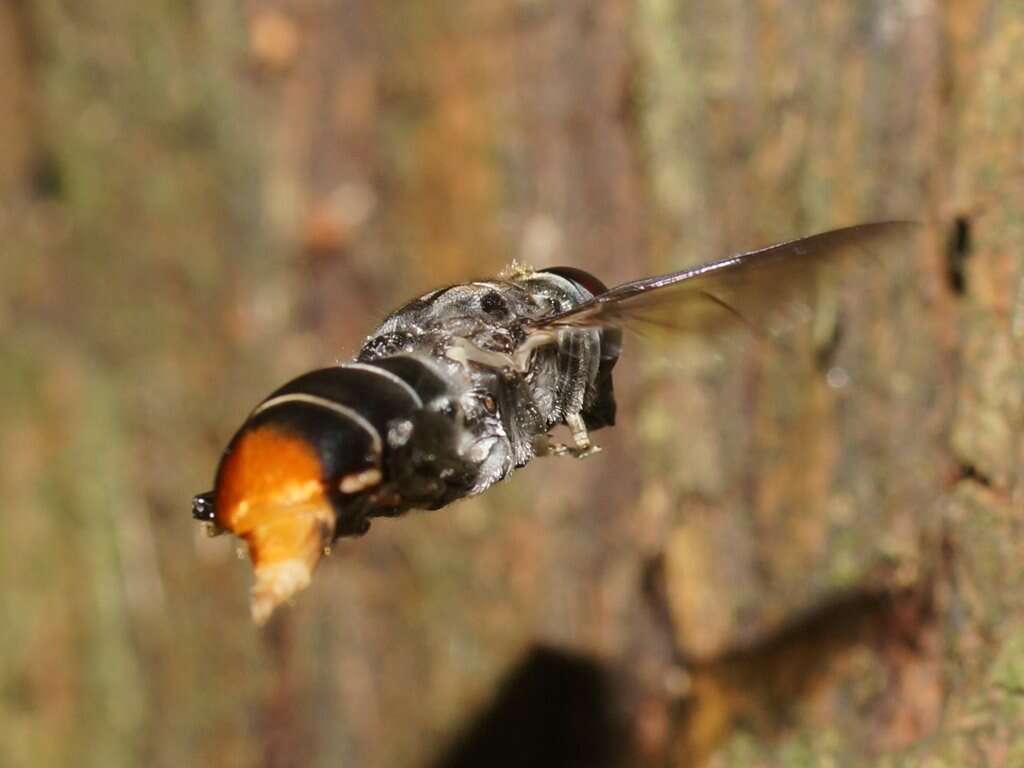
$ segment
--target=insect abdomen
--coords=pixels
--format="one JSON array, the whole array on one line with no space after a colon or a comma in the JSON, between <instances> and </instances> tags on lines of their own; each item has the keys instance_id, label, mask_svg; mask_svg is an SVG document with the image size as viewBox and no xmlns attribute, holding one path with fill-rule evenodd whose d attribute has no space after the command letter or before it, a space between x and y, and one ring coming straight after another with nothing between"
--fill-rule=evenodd
<instances>
[{"instance_id":1,"label":"insect abdomen","mask_svg":"<svg viewBox=\"0 0 1024 768\"><path fill-rule=\"evenodd\" d=\"M388 480L388 428L394 421L411 417L428 400L445 391L446 382L423 361L410 356L399 356L368 363L350 363L309 372L281 386L256 407L229 445L218 471L214 505L216 522L223 528L234 530L232 506L246 500L248 488L267 486L266 492L318 481L325 499L338 515L338 535L361 532L366 522L346 519L355 512L351 498L370 491ZM289 444L295 453L301 449L317 466L317 477L310 477L309 460L298 474L274 465L274 457L267 457L267 468L262 468L262 451L284 452ZM252 445L255 434L262 434L259 451ZM225 487L236 489L230 498L224 496Z\"/></svg>"},{"instance_id":2,"label":"insect abdomen","mask_svg":"<svg viewBox=\"0 0 1024 768\"><path fill-rule=\"evenodd\" d=\"M324 548L337 536L363 534L369 527L368 517L391 512L402 504L401 496L383 492L389 480L388 425L412 418L445 382L424 363L413 358L392 358L374 363L351 363L309 372L280 387L256 407L233 438L219 463L214 492L197 496L193 503L193 514L245 539L257 579L253 591L253 615L261 621L276 605L305 586Z\"/></svg>"}]
</instances>

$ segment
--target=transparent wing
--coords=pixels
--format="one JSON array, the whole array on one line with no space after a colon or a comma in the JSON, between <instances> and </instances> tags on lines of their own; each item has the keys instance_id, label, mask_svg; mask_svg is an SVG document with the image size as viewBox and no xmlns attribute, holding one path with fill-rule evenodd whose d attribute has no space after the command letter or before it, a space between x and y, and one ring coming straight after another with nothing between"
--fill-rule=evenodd
<instances>
[{"instance_id":1,"label":"transparent wing","mask_svg":"<svg viewBox=\"0 0 1024 768\"><path fill-rule=\"evenodd\" d=\"M616 327L642 331L657 329L677 333L715 334L743 328L757 332L775 333L798 320L811 317L811 305L821 271L851 259L878 257L883 249L906 242L917 225L909 221L887 221L856 225L766 247L685 270L622 284L567 312L535 322L530 330L537 333L575 327Z\"/></svg>"}]
</instances>

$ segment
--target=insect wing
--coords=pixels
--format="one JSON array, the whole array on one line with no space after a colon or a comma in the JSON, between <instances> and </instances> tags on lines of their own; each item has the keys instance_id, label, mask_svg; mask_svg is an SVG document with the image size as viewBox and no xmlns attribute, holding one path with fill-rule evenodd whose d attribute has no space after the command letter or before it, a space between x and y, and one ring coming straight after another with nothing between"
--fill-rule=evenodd
<instances>
[{"instance_id":1,"label":"insect wing","mask_svg":"<svg viewBox=\"0 0 1024 768\"><path fill-rule=\"evenodd\" d=\"M888 221L856 225L774 245L681 271L622 284L569 311L543 320L533 325L531 331L541 332L576 327L614 327L682 333L714 334L742 328L758 332L780 330L793 322L792 312L787 318L786 309L796 310L796 315L810 316L810 302L822 270L840 263L860 257L877 257L881 249L906 239L917 225L904 221ZM774 329L772 324L780 320L784 324Z\"/></svg>"}]
</instances>

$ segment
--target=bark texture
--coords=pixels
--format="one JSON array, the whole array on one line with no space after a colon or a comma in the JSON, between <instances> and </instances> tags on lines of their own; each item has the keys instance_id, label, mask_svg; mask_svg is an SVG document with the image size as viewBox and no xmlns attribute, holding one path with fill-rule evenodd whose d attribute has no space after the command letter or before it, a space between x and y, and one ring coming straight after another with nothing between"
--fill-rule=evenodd
<instances>
[{"instance_id":1,"label":"bark texture","mask_svg":"<svg viewBox=\"0 0 1024 768\"><path fill-rule=\"evenodd\" d=\"M0 752L14 765L454 766L459 765L1021 765L1024 748L1024 8L1011 0L844 2L840 0L540 0L451 2L344 0L249 0L239 3L0 0L0 315L0 527ZM543 459L481 498L435 513L377 522L365 539L339 542L305 594L263 632L251 627L245 602L249 573L227 539L206 539L188 517L188 497L208 487L220 449L254 402L288 377L350 355L386 310L436 284L494 273L511 260L581 266L613 283L856 221L896 217L925 223L910 247L826 287L815 320L776 346L653 343L628 349L619 367L620 426L597 436L606 452L584 462Z\"/></svg>"}]
</instances>

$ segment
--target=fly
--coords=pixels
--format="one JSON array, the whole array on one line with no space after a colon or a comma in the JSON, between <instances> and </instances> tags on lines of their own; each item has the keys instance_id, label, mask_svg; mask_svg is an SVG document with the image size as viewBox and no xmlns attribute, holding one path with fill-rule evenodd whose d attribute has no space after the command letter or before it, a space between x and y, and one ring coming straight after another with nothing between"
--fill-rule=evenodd
<instances>
[{"instance_id":1,"label":"fly","mask_svg":"<svg viewBox=\"0 0 1024 768\"><path fill-rule=\"evenodd\" d=\"M912 224L891 221L861 224L779 244L669 274L637 280L609 289L588 272L564 266L536 271L516 264L496 279L454 285L427 293L389 314L351 362L309 372L283 385L257 405L231 440L217 468L214 490L193 498L193 517L245 540L255 573L251 605L254 619L262 624L277 606L308 585L319 558L336 538L366 534L373 517L399 515L411 509L436 509L484 491L538 455L565 454L581 457L597 452L590 433L615 424L616 405L612 377L625 328L655 327L683 334L718 335L736 328L763 329L784 306L809 297L823 268L906 235ZM569 428L571 444L555 443L550 432L561 424Z\"/></svg>"}]
</instances>

